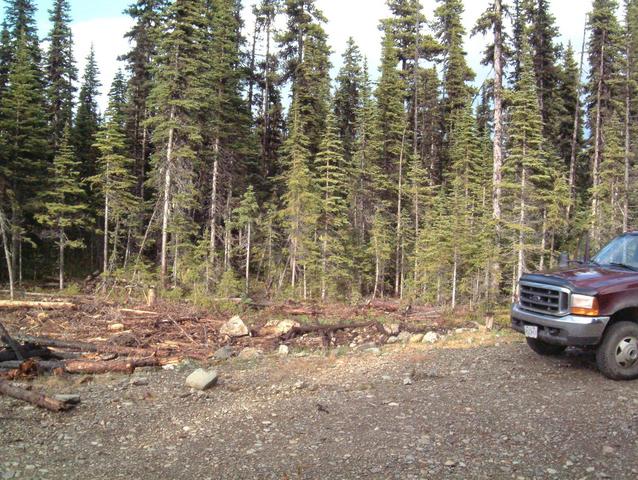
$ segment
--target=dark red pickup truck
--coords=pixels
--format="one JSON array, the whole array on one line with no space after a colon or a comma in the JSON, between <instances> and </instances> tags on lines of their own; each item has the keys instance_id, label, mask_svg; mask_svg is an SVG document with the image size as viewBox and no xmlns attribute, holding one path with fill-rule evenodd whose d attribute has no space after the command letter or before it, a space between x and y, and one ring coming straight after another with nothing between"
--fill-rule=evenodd
<instances>
[{"instance_id":1,"label":"dark red pickup truck","mask_svg":"<svg viewBox=\"0 0 638 480\"><path fill-rule=\"evenodd\" d=\"M590 260L549 272L524 274L519 281L518 299L511 309L512 327L526 336L529 346L540 355L556 355L561 353L569 346L595 348L598 367L603 374L615 380L628 380L638 378L638 231L621 235L612 241Z\"/></svg>"}]
</instances>

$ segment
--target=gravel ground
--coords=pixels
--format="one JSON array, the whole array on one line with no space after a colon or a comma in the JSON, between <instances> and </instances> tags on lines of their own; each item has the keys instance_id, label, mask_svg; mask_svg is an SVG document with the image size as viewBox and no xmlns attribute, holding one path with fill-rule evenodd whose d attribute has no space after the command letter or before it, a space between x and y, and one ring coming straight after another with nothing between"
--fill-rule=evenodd
<instances>
[{"instance_id":1,"label":"gravel ground","mask_svg":"<svg viewBox=\"0 0 638 480\"><path fill-rule=\"evenodd\" d=\"M184 379L196 366L187 364L172 371L139 371L131 378L120 376L35 380L50 393L81 393L83 403L72 412L52 414L8 398L0 398L0 478L68 479L157 478L222 479L430 479L635 478L638 473L638 382L618 383L607 380L596 372L591 354L574 351L560 358L539 358L521 343L500 343L461 349L418 346L384 348L381 353L343 353L229 362L219 366L220 384L203 394L185 388Z\"/></svg>"}]
</instances>

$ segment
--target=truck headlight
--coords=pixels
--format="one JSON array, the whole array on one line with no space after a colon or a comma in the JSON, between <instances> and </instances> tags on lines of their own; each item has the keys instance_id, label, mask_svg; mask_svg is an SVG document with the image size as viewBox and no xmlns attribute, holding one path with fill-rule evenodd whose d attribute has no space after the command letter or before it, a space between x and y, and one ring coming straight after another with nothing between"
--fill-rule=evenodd
<instances>
[{"instance_id":1,"label":"truck headlight","mask_svg":"<svg viewBox=\"0 0 638 480\"><path fill-rule=\"evenodd\" d=\"M593 316L598 316L600 311L597 297L577 294L572 294L571 301L571 313L576 315Z\"/></svg>"}]
</instances>

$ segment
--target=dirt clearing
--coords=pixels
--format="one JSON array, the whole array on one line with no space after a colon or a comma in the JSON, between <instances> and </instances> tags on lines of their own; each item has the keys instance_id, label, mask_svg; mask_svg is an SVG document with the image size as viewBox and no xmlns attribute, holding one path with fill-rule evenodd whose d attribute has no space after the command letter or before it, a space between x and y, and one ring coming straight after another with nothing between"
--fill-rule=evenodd
<instances>
[{"instance_id":1,"label":"dirt clearing","mask_svg":"<svg viewBox=\"0 0 638 480\"><path fill-rule=\"evenodd\" d=\"M345 353L335 350L320 355L279 357L268 356L248 361L236 359L218 365L220 384L208 391L196 393L184 386L184 380L196 365L183 365L173 370L138 370L133 377L118 375L88 377L41 377L33 381L53 393L80 393L83 402L74 410L56 415L8 398L0 398L0 478L77 479L128 478L269 479L552 478L634 478L638 473L638 391L636 384L607 381L595 369L590 355L575 351L557 359L541 359L508 335L504 338L455 338L457 344L468 348L434 348L422 345L384 347L380 353Z\"/></svg>"}]
</instances>

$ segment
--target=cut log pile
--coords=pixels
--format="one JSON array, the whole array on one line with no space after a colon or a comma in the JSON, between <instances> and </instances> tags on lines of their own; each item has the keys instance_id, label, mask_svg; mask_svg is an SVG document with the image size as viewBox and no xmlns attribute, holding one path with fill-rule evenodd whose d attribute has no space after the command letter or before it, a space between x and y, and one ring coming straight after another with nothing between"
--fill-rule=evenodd
<instances>
[{"instance_id":1,"label":"cut log pile","mask_svg":"<svg viewBox=\"0 0 638 480\"><path fill-rule=\"evenodd\" d=\"M281 345L306 348L361 344L373 342L383 343L395 333L373 318L380 315L394 322L395 328L408 333L440 328L440 312L432 308L399 306L398 302L374 300L360 306L300 304L296 303L276 304L265 303L242 305L251 321L246 325L240 319L233 324L226 314L185 305L165 304L158 302L137 309L90 297L74 297L71 301L38 295L37 301L0 301L0 309L5 313L0 328L0 393L56 412L69 408L53 398L13 385L9 381L32 378L41 374L64 375L117 373L130 374L140 367L160 367L187 359L206 361L215 358L215 352L222 347L231 348L235 355L245 348L276 352Z\"/></svg>"}]
</instances>

